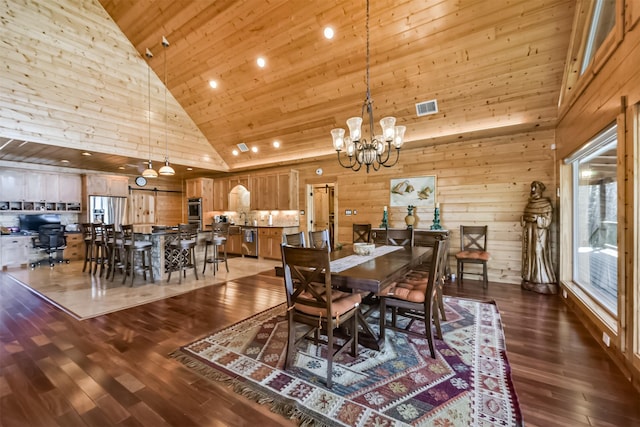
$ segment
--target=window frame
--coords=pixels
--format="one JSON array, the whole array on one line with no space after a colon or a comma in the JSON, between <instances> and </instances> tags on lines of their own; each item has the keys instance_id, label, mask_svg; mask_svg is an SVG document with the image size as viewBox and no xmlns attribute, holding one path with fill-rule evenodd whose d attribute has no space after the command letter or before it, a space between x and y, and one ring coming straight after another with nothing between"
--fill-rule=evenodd
<instances>
[{"instance_id":1,"label":"window frame","mask_svg":"<svg viewBox=\"0 0 640 427\"><path fill-rule=\"evenodd\" d=\"M559 99L559 117L563 117L611 56L622 41L624 36L625 14L625 0L615 0L615 23L613 28L593 55L593 59L581 74L581 70L590 31L590 25L593 15L595 0L578 0L572 31Z\"/></svg>"}]
</instances>

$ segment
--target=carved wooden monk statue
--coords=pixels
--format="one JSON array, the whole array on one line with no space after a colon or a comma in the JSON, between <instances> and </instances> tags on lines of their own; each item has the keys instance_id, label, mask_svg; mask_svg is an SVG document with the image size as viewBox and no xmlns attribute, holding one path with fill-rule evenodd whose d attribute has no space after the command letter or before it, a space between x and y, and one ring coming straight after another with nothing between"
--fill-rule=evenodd
<instances>
[{"instance_id":1,"label":"carved wooden monk statue","mask_svg":"<svg viewBox=\"0 0 640 427\"><path fill-rule=\"evenodd\" d=\"M541 196L546 187L542 182L534 181L531 185L531 194L523 215L520 220L523 228L522 263L522 288L545 294L556 294L558 290L555 274L551 260L549 228L552 221L552 213L553 209L550 200Z\"/></svg>"}]
</instances>

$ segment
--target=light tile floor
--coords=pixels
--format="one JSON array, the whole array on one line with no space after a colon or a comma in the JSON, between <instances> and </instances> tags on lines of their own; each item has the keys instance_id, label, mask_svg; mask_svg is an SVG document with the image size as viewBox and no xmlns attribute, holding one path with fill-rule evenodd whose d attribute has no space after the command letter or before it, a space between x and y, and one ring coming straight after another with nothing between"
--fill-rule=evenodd
<instances>
[{"instance_id":1,"label":"light tile floor","mask_svg":"<svg viewBox=\"0 0 640 427\"><path fill-rule=\"evenodd\" d=\"M73 261L68 264L57 264L53 269L45 265L33 268L11 268L5 272L25 286L76 318L85 319L185 293L197 289L256 274L263 271L271 270L282 262L271 260L238 257L229 259L229 273L225 270L224 265L213 275L212 266L208 265L204 276L198 270L199 280L196 280L192 270L187 271L186 276L179 285L177 273L172 274L171 282L167 283L166 276L152 284L144 281L141 275L136 275L133 287L130 287L130 279L122 286L122 274L116 274L114 282L98 276L82 272L83 261Z\"/></svg>"}]
</instances>

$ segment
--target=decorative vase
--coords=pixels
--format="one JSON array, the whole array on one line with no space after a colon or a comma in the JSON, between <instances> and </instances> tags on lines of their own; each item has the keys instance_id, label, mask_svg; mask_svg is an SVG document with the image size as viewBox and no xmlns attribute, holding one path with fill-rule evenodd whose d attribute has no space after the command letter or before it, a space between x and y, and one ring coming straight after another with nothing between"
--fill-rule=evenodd
<instances>
[{"instance_id":1,"label":"decorative vase","mask_svg":"<svg viewBox=\"0 0 640 427\"><path fill-rule=\"evenodd\" d=\"M405 218L405 222L407 226L408 229L412 229L416 219L413 215L413 212L414 206L410 205L408 207L408 213L406 217Z\"/></svg>"}]
</instances>

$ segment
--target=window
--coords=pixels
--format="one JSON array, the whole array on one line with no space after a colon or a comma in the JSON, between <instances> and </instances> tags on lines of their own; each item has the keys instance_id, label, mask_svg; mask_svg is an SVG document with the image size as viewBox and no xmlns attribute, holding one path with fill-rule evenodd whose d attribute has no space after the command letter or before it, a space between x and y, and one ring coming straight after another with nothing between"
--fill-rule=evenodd
<instances>
[{"instance_id":1,"label":"window","mask_svg":"<svg viewBox=\"0 0 640 427\"><path fill-rule=\"evenodd\" d=\"M595 0L592 5L592 15L588 29L587 36L580 73L582 75L590 64L595 54L615 25L616 18L615 14L616 10L615 0Z\"/></svg>"},{"instance_id":2,"label":"window","mask_svg":"<svg viewBox=\"0 0 640 427\"><path fill-rule=\"evenodd\" d=\"M573 196L573 281L609 311L617 316L618 282L617 276L618 254L617 229L617 126L613 125L588 143L566 162L572 165Z\"/></svg>"}]
</instances>

